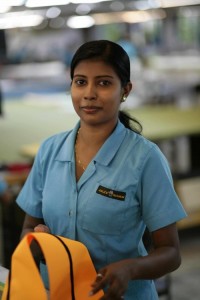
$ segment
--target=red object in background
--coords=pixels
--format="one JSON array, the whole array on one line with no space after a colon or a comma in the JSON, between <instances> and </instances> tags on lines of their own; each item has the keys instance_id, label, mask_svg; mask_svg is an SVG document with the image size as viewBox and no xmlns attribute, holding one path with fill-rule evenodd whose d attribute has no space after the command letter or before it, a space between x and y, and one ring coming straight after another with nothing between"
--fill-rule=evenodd
<instances>
[{"instance_id":1,"label":"red object in background","mask_svg":"<svg viewBox=\"0 0 200 300\"><path fill-rule=\"evenodd\" d=\"M18 172L29 171L31 169L32 165L28 163L13 163L6 166L6 171L13 172Z\"/></svg>"}]
</instances>

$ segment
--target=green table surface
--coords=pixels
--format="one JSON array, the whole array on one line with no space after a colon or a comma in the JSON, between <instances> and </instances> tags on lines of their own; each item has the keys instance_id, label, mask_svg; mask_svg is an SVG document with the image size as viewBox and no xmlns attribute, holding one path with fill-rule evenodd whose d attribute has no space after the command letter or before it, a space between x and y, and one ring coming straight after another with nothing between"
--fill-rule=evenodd
<instances>
[{"instance_id":1,"label":"green table surface","mask_svg":"<svg viewBox=\"0 0 200 300\"><path fill-rule=\"evenodd\" d=\"M143 126L143 135L148 138L152 140L160 140L174 138L180 136L200 134L200 106L196 106L184 108L173 106L160 105L156 106L147 106L135 109L129 110L130 114L140 121Z\"/></svg>"},{"instance_id":2,"label":"green table surface","mask_svg":"<svg viewBox=\"0 0 200 300\"><path fill-rule=\"evenodd\" d=\"M133 109L128 111L129 113L139 121L140 121L143 127L143 135L149 139L154 141L158 141L163 140L174 138L180 136L185 136L197 134L200 134L200 106L191 107L187 108L182 108L174 106L158 105L160 106L147 106ZM39 143L34 143L22 145L20 151L21 155L31 158L34 158L37 152L39 147Z\"/></svg>"}]
</instances>

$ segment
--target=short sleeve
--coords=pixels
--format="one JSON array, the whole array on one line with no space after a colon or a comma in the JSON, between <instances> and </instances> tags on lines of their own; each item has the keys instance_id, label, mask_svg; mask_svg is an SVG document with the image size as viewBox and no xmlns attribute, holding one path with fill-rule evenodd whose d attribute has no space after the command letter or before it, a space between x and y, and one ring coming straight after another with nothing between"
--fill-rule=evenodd
<instances>
[{"instance_id":1,"label":"short sleeve","mask_svg":"<svg viewBox=\"0 0 200 300\"><path fill-rule=\"evenodd\" d=\"M42 147L41 147L38 152L38 153L35 158L34 163L27 179L21 191L16 200L17 203L21 208L23 210L28 214L34 217L41 218L42 218L42 193L43 189L42 178L42 158L41 160L42 152Z\"/></svg>"},{"instance_id":2,"label":"short sleeve","mask_svg":"<svg viewBox=\"0 0 200 300\"><path fill-rule=\"evenodd\" d=\"M143 167L141 171L141 176L140 181L138 187L137 195L141 205L142 216L145 223L150 231L153 231L178 221L186 217L185 211L174 189L172 175L168 163L166 159L160 150L157 145L153 145L146 158L144 162Z\"/></svg>"}]
</instances>

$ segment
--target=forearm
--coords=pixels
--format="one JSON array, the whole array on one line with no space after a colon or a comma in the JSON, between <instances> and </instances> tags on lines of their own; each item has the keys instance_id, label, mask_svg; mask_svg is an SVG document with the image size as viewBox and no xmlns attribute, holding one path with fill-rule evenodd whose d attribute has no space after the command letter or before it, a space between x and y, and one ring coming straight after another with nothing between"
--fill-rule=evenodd
<instances>
[{"instance_id":1,"label":"forearm","mask_svg":"<svg viewBox=\"0 0 200 300\"><path fill-rule=\"evenodd\" d=\"M124 295L126 291L130 280L152 280L160 277L176 269L180 264L180 259L179 250L177 247L169 246L161 246L163 247L158 247L149 254L147 256L129 259L119 261L106 266L98 271L99 277L98 275L92 285L91 295L95 294L96 292L105 287L108 287L105 297L105 299L119 299L119 296ZM116 297L110 297L114 295Z\"/></svg>"},{"instance_id":2,"label":"forearm","mask_svg":"<svg viewBox=\"0 0 200 300\"><path fill-rule=\"evenodd\" d=\"M153 279L158 278L168 273L173 271L179 267L181 262L181 259L180 254L175 247L165 246L166 247L161 247L154 250L146 256L142 257L139 257L130 261L131 268L130 271L131 275L131 279L135 280L136 279Z\"/></svg>"},{"instance_id":3,"label":"forearm","mask_svg":"<svg viewBox=\"0 0 200 300\"><path fill-rule=\"evenodd\" d=\"M21 239L27 234L34 231L34 229L32 228L23 228L22 233L21 231L20 239Z\"/></svg>"},{"instance_id":4,"label":"forearm","mask_svg":"<svg viewBox=\"0 0 200 300\"><path fill-rule=\"evenodd\" d=\"M30 232L34 232L36 230L34 230L38 225L43 224L44 224L44 220L40 218L35 218L27 214L26 213L23 226L20 238L22 239L26 234Z\"/></svg>"}]
</instances>

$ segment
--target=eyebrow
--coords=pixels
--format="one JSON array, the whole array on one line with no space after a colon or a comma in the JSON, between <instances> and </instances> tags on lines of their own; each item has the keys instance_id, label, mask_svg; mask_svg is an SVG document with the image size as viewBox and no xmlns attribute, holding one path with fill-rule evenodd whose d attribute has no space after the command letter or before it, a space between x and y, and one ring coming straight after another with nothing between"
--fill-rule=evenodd
<instances>
[{"instance_id":1,"label":"eyebrow","mask_svg":"<svg viewBox=\"0 0 200 300\"><path fill-rule=\"evenodd\" d=\"M94 77L98 79L99 78L100 78L104 77L105 79L105 77L110 78L112 78L113 80L114 77L110 75L99 75ZM75 74L74 77L82 77L87 78L87 76L80 74Z\"/></svg>"}]
</instances>

